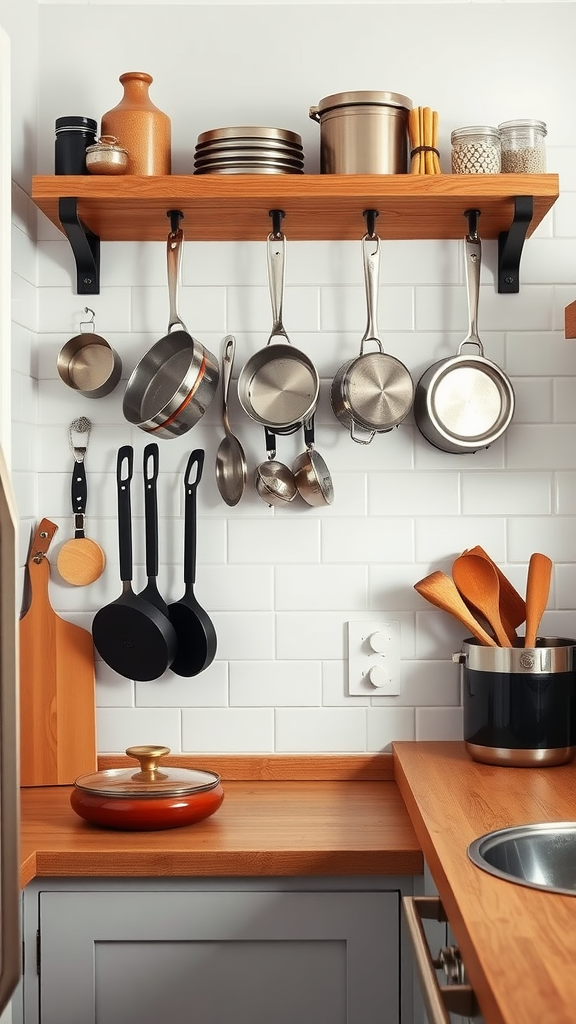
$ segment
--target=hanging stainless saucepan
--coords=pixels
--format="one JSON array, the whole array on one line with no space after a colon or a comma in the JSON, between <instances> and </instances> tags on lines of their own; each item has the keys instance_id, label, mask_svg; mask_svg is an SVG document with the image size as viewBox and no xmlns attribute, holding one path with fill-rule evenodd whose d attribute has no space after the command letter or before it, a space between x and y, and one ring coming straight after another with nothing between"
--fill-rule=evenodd
<instances>
[{"instance_id":1,"label":"hanging stainless saucepan","mask_svg":"<svg viewBox=\"0 0 576 1024\"><path fill-rule=\"evenodd\" d=\"M273 319L272 330L266 347L252 356L243 367L238 378L238 397L243 408L250 418L261 425L270 427L276 434L289 434L299 429L315 410L318 400L320 383L318 372L309 357L292 345L282 322L282 310L285 264L285 237L282 232L271 232L267 239L268 273Z\"/></svg>"},{"instance_id":2,"label":"hanging stainless saucepan","mask_svg":"<svg viewBox=\"0 0 576 1024\"><path fill-rule=\"evenodd\" d=\"M380 240L377 235L366 234L362 240L367 309L367 326L361 342L360 355L342 365L337 372L331 384L330 398L333 411L337 419L349 429L351 438L358 443L369 444L376 433L387 432L400 423L411 409L414 396L414 385L409 371L400 360L384 352L377 328L377 306L380 253ZM370 342L376 342L377 352L364 352L365 346Z\"/></svg>"},{"instance_id":3,"label":"hanging stainless saucepan","mask_svg":"<svg viewBox=\"0 0 576 1024\"><path fill-rule=\"evenodd\" d=\"M57 360L57 369L61 380L68 386L84 397L92 399L105 397L111 393L120 381L122 370L122 363L120 357L105 339L95 332L95 313L89 307L85 307L85 312L91 314L91 320L80 322L81 332L69 340L59 352ZM82 330L87 325L88 329Z\"/></svg>"},{"instance_id":4,"label":"hanging stainless saucepan","mask_svg":"<svg viewBox=\"0 0 576 1024\"><path fill-rule=\"evenodd\" d=\"M493 362L484 357L482 344L478 335L477 324L481 262L481 241L477 234L465 236L465 262L469 320L469 330L456 355L436 362L423 373L416 387L414 410L415 421L422 435L438 449L451 453L473 453L488 446L501 437L511 422L515 405L513 386L506 374ZM464 353L463 348L469 345L476 346L477 353Z\"/></svg>"},{"instance_id":5,"label":"hanging stainless saucepan","mask_svg":"<svg viewBox=\"0 0 576 1024\"><path fill-rule=\"evenodd\" d=\"M128 422L157 437L170 438L182 435L198 422L216 395L219 381L219 361L201 343L189 334L177 311L177 291L183 240L182 229L172 229L168 235L167 248L167 265L170 314L167 334L146 353L136 366L127 383L123 401L123 413Z\"/></svg>"}]
</instances>

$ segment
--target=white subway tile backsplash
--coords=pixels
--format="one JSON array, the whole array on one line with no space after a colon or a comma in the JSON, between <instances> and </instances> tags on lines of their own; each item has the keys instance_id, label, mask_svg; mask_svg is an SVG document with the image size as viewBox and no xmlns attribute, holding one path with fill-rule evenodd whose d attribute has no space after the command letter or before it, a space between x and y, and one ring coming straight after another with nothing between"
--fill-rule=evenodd
<instances>
[{"instance_id":1,"label":"white subway tile backsplash","mask_svg":"<svg viewBox=\"0 0 576 1024\"><path fill-rule=\"evenodd\" d=\"M325 285L320 291L321 330L326 331L357 332L357 350L359 354L360 342L364 333L367 318L366 307L366 296L364 288L351 286L332 287ZM414 328L413 287L397 285L389 285L385 288L381 286L378 292L378 309L376 315L378 328L382 331L410 331ZM396 354L398 347L398 343L385 346L391 354ZM366 351L373 351L373 345L370 349L366 346Z\"/></svg>"},{"instance_id":2,"label":"white subway tile backsplash","mask_svg":"<svg viewBox=\"0 0 576 1024\"><path fill-rule=\"evenodd\" d=\"M507 473L484 473L470 474L462 473L461 483L462 495L462 515L479 514L506 516L526 514L549 514L552 510L552 474L541 472L509 472Z\"/></svg>"},{"instance_id":3,"label":"white subway tile backsplash","mask_svg":"<svg viewBox=\"0 0 576 1024\"><path fill-rule=\"evenodd\" d=\"M277 751L283 753L327 753L362 752L366 750L366 715L369 709L360 707L348 708L331 708L317 709L305 708L278 708L275 713L275 743Z\"/></svg>"},{"instance_id":4,"label":"white subway tile backsplash","mask_svg":"<svg viewBox=\"0 0 576 1024\"><path fill-rule=\"evenodd\" d=\"M344 609L350 607L351 602L357 608L367 607L367 568L361 565L304 565L296 563L290 566L280 565L275 568L275 605L278 610L316 609L321 608L328 610Z\"/></svg>"},{"instance_id":5,"label":"white subway tile backsplash","mask_svg":"<svg viewBox=\"0 0 576 1024\"><path fill-rule=\"evenodd\" d=\"M556 516L538 517L531 516L511 518L508 524L508 555L511 560L518 561L523 560L527 562L532 551L541 551L546 554L554 561L576 561L576 533L572 516Z\"/></svg>"},{"instance_id":6,"label":"white subway tile backsplash","mask_svg":"<svg viewBox=\"0 0 576 1024\"><path fill-rule=\"evenodd\" d=\"M461 708L416 708L416 733L414 738L418 740L461 740L463 736L463 713Z\"/></svg>"},{"instance_id":7,"label":"white subway tile backsplash","mask_svg":"<svg viewBox=\"0 0 576 1024\"><path fill-rule=\"evenodd\" d=\"M163 745L168 747L174 752L178 752L182 749L181 742L181 713L179 709L158 706L153 708L100 707L97 712L97 747L99 752L123 753L127 747L134 745Z\"/></svg>"},{"instance_id":8,"label":"white subway tile backsplash","mask_svg":"<svg viewBox=\"0 0 576 1024\"><path fill-rule=\"evenodd\" d=\"M555 474L555 501L553 511L559 515L576 514L576 472L568 472L559 472Z\"/></svg>"},{"instance_id":9,"label":"white subway tile backsplash","mask_svg":"<svg viewBox=\"0 0 576 1024\"><path fill-rule=\"evenodd\" d=\"M312 661L286 662L276 660L267 662L239 662L230 666L230 706L271 707L294 706L298 707L317 706L321 704L322 688L321 663Z\"/></svg>"},{"instance_id":10,"label":"white subway tile backsplash","mask_svg":"<svg viewBox=\"0 0 576 1024\"><path fill-rule=\"evenodd\" d=\"M421 562L436 562L444 558L454 557L465 549L479 544L490 553L494 561L499 561L505 557L505 543L506 519L493 517L488 518L477 515L463 515L459 517L454 516L418 518L415 523L415 539L416 561Z\"/></svg>"},{"instance_id":11,"label":"white subway tile backsplash","mask_svg":"<svg viewBox=\"0 0 576 1024\"><path fill-rule=\"evenodd\" d=\"M405 708L370 708L367 712L367 750L374 752L391 752L393 742L397 740L415 740L415 708Z\"/></svg>"},{"instance_id":12,"label":"white subway tile backsplash","mask_svg":"<svg viewBox=\"0 0 576 1024\"><path fill-rule=\"evenodd\" d=\"M369 706L371 699L367 696L351 696L348 691L348 672L347 661L323 661L322 666L322 704L326 707L355 707Z\"/></svg>"},{"instance_id":13,"label":"white subway tile backsplash","mask_svg":"<svg viewBox=\"0 0 576 1024\"><path fill-rule=\"evenodd\" d=\"M555 384L564 383L563 379L557 380L538 377L532 378L514 377L512 381L515 397L515 407L512 421L516 424L548 423L554 419L561 421L567 418L559 414L561 408L568 410L555 390ZM566 382L572 384L571 379L567 377Z\"/></svg>"},{"instance_id":14,"label":"white subway tile backsplash","mask_svg":"<svg viewBox=\"0 0 576 1024\"><path fill-rule=\"evenodd\" d=\"M341 518L322 522L322 563L364 563L371 564L383 562L391 563L411 561L414 556L413 524L411 518L399 516L384 516L370 515L365 518Z\"/></svg>"},{"instance_id":15,"label":"white subway tile backsplash","mask_svg":"<svg viewBox=\"0 0 576 1024\"><path fill-rule=\"evenodd\" d=\"M375 472L370 475L368 483L368 507L370 516L414 516L421 513L424 493L426 512L430 515L453 515L459 513L459 478L457 473L435 473L415 472L405 473L391 472L381 473ZM390 522L388 532L395 534L394 523Z\"/></svg>"},{"instance_id":16,"label":"white subway tile backsplash","mask_svg":"<svg viewBox=\"0 0 576 1024\"><path fill-rule=\"evenodd\" d=\"M554 408L554 421L558 423L576 423L576 404L575 400L576 390L576 377L567 376L560 378L555 378L553 382Z\"/></svg>"},{"instance_id":17,"label":"white subway tile backsplash","mask_svg":"<svg viewBox=\"0 0 576 1024\"><path fill-rule=\"evenodd\" d=\"M274 710L270 708L230 708L224 709L203 707L182 710L182 750L186 752L205 753L271 753L274 749Z\"/></svg>"},{"instance_id":18,"label":"white subway tile backsplash","mask_svg":"<svg viewBox=\"0 0 576 1024\"><path fill-rule=\"evenodd\" d=\"M243 565L292 563L296 557L304 563L312 563L320 561L320 525L318 520L305 520L300 517L292 521L288 517L266 521L245 519L228 521L228 562Z\"/></svg>"},{"instance_id":19,"label":"white subway tile backsplash","mask_svg":"<svg viewBox=\"0 0 576 1024\"><path fill-rule=\"evenodd\" d=\"M507 440L507 464L510 469L525 469L540 470L576 468L576 448L574 444L574 426L561 424L517 424L512 423L508 429Z\"/></svg>"}]
</instances>

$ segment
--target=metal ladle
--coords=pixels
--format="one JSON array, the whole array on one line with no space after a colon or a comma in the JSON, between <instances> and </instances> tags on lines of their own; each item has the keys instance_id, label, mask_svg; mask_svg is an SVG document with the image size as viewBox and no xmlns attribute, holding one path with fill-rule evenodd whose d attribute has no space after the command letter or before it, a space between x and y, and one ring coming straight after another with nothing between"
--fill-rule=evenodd
<instances>
[{"instance_id":1,"label":"metal ladle","mask_svg":"<svg viewBox=\"0 0 576 1024\"><path fill-rule=\"evenodd\" d=\"M282 506L292 501L296 496L298 491L292 471L284 464L276 460L275 435L265 426L266 445L268 460L258 465L255 471L255 488L260 497L270 506Z\"/></svg>"},{"instance_id":2,"label":"metal ladle","mask_svg":"<svg viewBox=\"0 0 576 1024\"><path fill-rule=\"evenodd\" d=\"M234 360L236 342L234 336L228 334L223 341L222 368L222 421L225 433L217 451L215 468L217 485L222 498L230 506L235 506L240 500L245 488L247 476L247 465L244 451L240 442L231 431L228 414L228 398Z\"/></svg>"}]
</instances>

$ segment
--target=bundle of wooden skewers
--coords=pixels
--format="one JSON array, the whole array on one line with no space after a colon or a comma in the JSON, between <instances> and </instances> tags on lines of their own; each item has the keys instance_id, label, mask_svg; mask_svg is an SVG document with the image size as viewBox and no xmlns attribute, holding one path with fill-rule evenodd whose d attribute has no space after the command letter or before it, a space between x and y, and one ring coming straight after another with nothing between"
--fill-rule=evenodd
<instances>
[{"instance_id":1,"label":"bundle of wooden skewers","mask_svg":"<svg viewBox=\"0 0 576 1024\"><path fill-rule=\"evenodd\" d=\"M438 113L427 107L418 107L410 109L408 124L410 144L411 174L441 174L440 159L438 148Z\"/></svg>"},{"instance_id":2,"label":"bundle of wooden skewers","mask_svg":"<svg viewBox=\"0 0 576 1024\"><path fill-rule=\"evenodd\" d=\"M481 644L488 646L515 647L535 647L541 618L547 606L553 564L547 556L537 552L532 554L529 561L525 600L516 590L499 568L479 545L463 552L453 563L451 577L438 570L414 585L417 592L432 604L457 618ZM516 629L525 622L525 637L518 635Z\"/></svg>"}]
</instances>

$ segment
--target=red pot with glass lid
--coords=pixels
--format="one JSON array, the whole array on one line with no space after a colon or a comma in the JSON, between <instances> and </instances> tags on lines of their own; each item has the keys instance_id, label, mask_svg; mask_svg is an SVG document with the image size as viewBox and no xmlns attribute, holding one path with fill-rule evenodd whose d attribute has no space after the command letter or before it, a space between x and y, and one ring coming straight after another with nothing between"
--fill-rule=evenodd
<instances>
[{"instance_id":1,"label":"red pot with glass lid","mask_svg":"<svg viewBox=\"0 0 576 1024\"><path fill-rule=\"evenodd\" d=\"M162 746L147 745L128 747L125 753L139 762L140 767L137 771L135 766L99 771L77 777L69 800L73 809L80 817L93 824L117 830L159 830L193 824L213 814L221 805L224 795L219 774L210 771L159 765L160 759L170 753L170 749Z\"/></svg>"}]
</instances>

